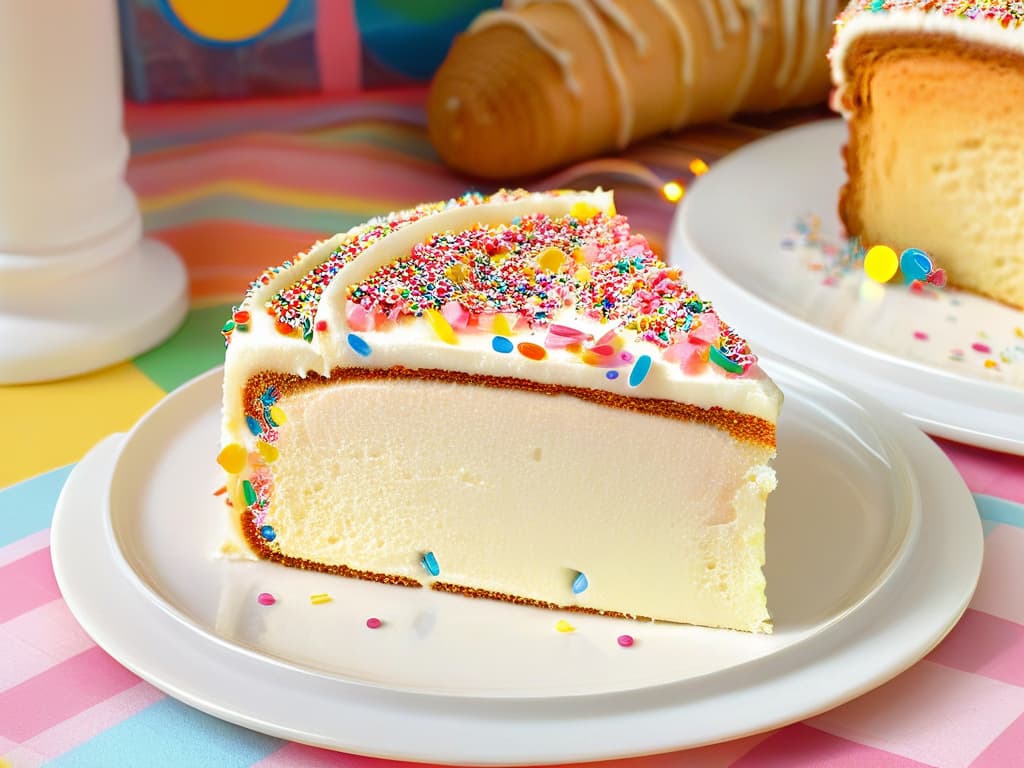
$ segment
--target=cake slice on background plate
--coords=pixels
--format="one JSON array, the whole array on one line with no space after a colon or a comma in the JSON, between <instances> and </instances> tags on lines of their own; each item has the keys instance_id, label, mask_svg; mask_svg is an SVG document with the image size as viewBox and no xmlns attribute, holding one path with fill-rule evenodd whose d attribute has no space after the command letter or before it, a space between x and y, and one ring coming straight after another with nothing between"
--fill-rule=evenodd
<instances>
[{"instance_id":1,"label":"cake slice on background plate","mask_svg":"<svg viewBox=\"0 0 1024 768\"><path fill-rule=\"evenodd\" d=\"M841 194L839 211L849 235L860 238L865 247L883 243L896 249L923 248L945 269L951 284L1024 309L1024 3L1001 0L853 0L839 17L831 58L836 107L849 122L849 141L844 152L849 179Z\"/></svg>"},{"instance_id":2,"label":"cake slice on background plate","mask_svg":"<svg viewBox=\"0 0 1024 768\"><path fill-rule=\"evenodd\" d=\"M221 463L227 472L232 525L253 554L290 566L531 605L765 632L771 631L763 578L766 498L774 486L775 425L782 397L743 340L615 212L611 192L476 193L391 214L331 238L256 280L227 326Z\"/></svg>"}]
</instances>

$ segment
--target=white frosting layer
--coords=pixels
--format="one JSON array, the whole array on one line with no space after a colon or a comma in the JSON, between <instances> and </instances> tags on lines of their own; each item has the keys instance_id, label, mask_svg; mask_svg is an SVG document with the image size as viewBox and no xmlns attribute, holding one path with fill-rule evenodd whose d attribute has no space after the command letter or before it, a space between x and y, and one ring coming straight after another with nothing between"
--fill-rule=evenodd
<instances>
[{"instance_id":1,"label":"white frosting layer","mask_svg":"<svg viewBox=\"0 0 1024 768\"><path fill-rule=\"evenodd\" d=\"M912 9L881 12L864 11L854 15L839 27L830 55L832 79L837 88L842 89L847 85L847 75L845 64L846 57L852 43L865 35L901 33L947 35L982 45L991 46L1024 55L1024 26L1005 28L995 19L970 19ZM836 106L841 103L841 99L835 99Z\"/></svg>"},{"instance_id":2,"label":"white frosting layer","mask_svg":"<svg viewBox=\"0 0 1024 768\"><path fill-rule=\"evenodd\" d=\"M448 208L414 222L372 244L337 273L320 300L315 322L326 321L327 332L316 334L312 343L276 332L273 319L263 309L266 300L328 257L343 235L318 244L295 264L252 293L244 306L252 312L248 333L234 333L226 354L224 419L225 442L238 441L245 430L241 395L248 378L263 370L304 376L313 371L326 377L338 367L387 368L396 365L520 378L550 384L604 390L636 397L673 400L706 408L718 406L775 422L781 403L781 394L772 382L756 368L740 379L727 377L710 365L699 375L684 375L678 364L663 360L661 348L635 338L633 331L620 331L628 341L626 349L637 357L646 353L653 360L650 372L636 388L629 386L629 366L623 367L619 378L608 380L605 369L584 364L576 354L563 349L548 350L546 359L537 362L516 352L502 354L492 350L492 334L480 332L459 333L457 345L439 339L425 319L410 318L388 330L359 332L372 351L366 358L356 353L347 341L349 331L345 316L346 290L438 232L461 231L477 224L496 226L530 213L544 213L554 217L567 216L574 203L586 203L608 212L613 205L611 193L600 191L559 195L532 194L518 200ZM551 320L600 336L614 327L581 317L570 307ZM512 342L530 341L542 345L547 330L514 332Z\"/></svg>"}]
</instances>

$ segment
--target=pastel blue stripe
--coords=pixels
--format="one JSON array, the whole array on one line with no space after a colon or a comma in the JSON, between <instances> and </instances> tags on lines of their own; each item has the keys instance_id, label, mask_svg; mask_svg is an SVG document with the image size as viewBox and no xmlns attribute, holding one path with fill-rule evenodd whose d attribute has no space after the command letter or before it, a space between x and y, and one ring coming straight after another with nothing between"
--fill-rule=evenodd
<instances>
[{"instance_id":1,"label":"pastel blue stripe","mask_svg":"<svg viewBox=\"0 0 1024 768\"><path fill-rule=\"evenodd\" d=\"M74 465L72 464L23 481L0 491L0 546L7 545L50 526L55 505L61 490Z\"/></svg>"},{"instance_id":2,"label":"pastel blue stripe","mask_svg":"<svg viewBox=\"0 0 1024 768\"><path fill-rule=\"evenodd\" d=\"M983 536L986 537L996 528L999 527L1000 524L996 522L984 519L981 520L983 532Z\"/></svg>"},{"instance_id":3,"label":"pastel blue stripe","mask_svg":"<svg viewBox=\"0 0 1024 768\"><path fill-rule=\"evenodd\" d=\"M151 768L247 768L281 748L287 742L242 728L204 714L173 699L169 698L157 702L133 716L72 750L44 764L61 768L137 768L142 765Z\"/></svg>"},{"instance_id":4,"label":"pastel blue stripe","mask_svg":"<svg viewBox=\"0 0 1024 768\"><path fill-rule=\"evenodd\" d=\"M980 494L973 494L980 514L983 520L1024 528L1024 505L997 497Z\"/></svg>"}]
</instances>

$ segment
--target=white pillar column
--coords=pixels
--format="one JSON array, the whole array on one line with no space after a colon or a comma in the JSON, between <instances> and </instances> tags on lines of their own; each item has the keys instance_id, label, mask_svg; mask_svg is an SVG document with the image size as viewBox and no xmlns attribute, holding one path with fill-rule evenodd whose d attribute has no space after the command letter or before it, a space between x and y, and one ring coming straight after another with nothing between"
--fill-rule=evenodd
<instances>
[{"instance_id":1,"label":"white pillar column","mask_svg":"<svg viewBox=\"0 0 1024 768\"><path fill-rule=\"evenodd\" d=\"M187 306L186 277L180 258L163 244L143 238L137 202L123 178L129 151L124 133L116 0L0 0L0 384L40 381L74 375L129 358L164 340L179 325Z\"/></svg>"}]
</instances>

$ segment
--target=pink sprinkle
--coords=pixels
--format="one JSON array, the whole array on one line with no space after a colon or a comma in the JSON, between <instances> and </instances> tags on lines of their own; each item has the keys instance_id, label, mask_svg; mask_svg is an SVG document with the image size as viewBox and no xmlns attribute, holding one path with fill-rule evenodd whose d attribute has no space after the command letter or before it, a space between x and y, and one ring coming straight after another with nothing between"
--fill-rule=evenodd
<instances>
[{"instance_id":1,"label":"pink sprinkle","mask_svg":"<svg viewBox=\"0 0 1024 768\"><path fill-rule=\"evenodd\" d=\"M915 339L925 341L923 340L928 340L929 337L928 334L922 331L914 331L913 335Z\"/></svg>"},{"instance_id":2,"label":"pink sprinkle","mask_svg":"<svg viewBox=\"0 0 1024 768\"><path fill-rule=\"evenodd\" d=\"M366 626L371 629L379 629L382 625L382 620L376 617L371 617L366 620Z\"/></svg>"},{"instance_id":3,"label":"pink sprinkle","mask_svg":"<svg viewBox=\"0 0 1024 768\"><path fill-rule=\"evenodd\" d=\"M449 301L442 306L441 312L443 316L454 329L461 330L467 327L469 319L469 312L459 302L453 301Z\"/></svg>"},{"instance_id":4,"label":"pink sprinkle","mask_svg":"<svg viewBox=\"0 0 1024 768\"><path fill-rule=\"evenodd\" d=\"M257 600L259 604L264 606L268 606L272 605L276 603L276 599L271 593L263 592L258 595Z\"/></svg>"},{"instance_id":5,"label":"pink sprinkle","mask_svg":"<svg viewBox=\"0 0 1024 768\"><path fill-rule=\"evenodd\" d=\"M976 342L971 345L972 349L980 353L987 354L991 353L992 350L990 346L980 342Z\"/></svg>"},{"instance_id":6,"label":"pink sprinkle","mask_svg":"<svg viewBox=\"0 0 1024 768\"><path fill-rule=\"evenodd\" d=\"M633 361L634 357L632 353L625 351L621 353L620 358L624 363L629 363Z\"/></svg>"},{"instance_id":7,"label":"pink sprinkle","mask_svg":"<svg viewBox=\"0 0 1024 768\"><path fill-rule=\"evenodd\" d=\"M941 267L932 271L927 277L927 282L941 288L945 286L947 281L947 277L945 272Z\"/></svg>"},{"instance_id":8,"label":"pink sprinkle","mask_svg":"<svg viewBox=\"0 0 1024 768\"><path fill-rule=\"evenodd\" d=\"M617 638L618 645L622 647L631 647L634 643L634 639L631 635L623 634Z\"/></svg>"}]
</instances>

